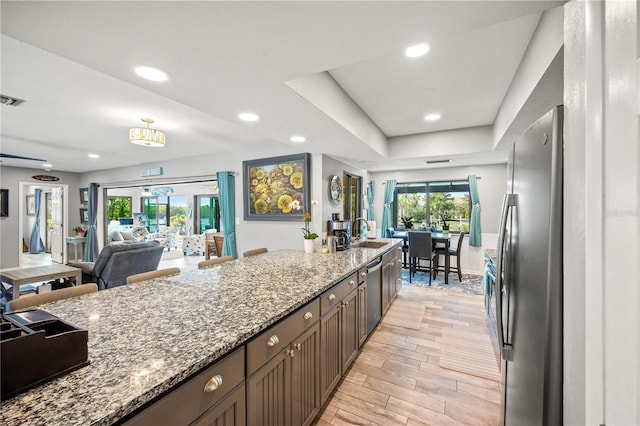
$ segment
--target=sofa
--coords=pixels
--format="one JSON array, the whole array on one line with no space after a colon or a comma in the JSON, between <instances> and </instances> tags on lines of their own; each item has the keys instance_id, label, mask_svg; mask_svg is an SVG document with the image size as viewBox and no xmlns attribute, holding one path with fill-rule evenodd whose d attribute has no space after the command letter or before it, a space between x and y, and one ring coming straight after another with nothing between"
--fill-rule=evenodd
<instances>
[{"instance_id":1,"label":"sofa","mask_svg":"<svg viewBox=\"0 0 640 426\"><path fill-rule=\"evenodd\" d=\"M130 231L112 231L108 233L108 234L106 243L110 245L114 244L118 244L129 243L135 242L133 235Z\"/></svg>"},{"instance_id":2,"label":"sofa","mask_svg":"<svg viewBox=\"0 0 640 426\"><path fill-rule=\"evenodd\" d=\"M169 252L173 248L177 249L179 240L178 238L179 232L179 228L170 227L161 228L157 233L149 233L146 238L149 240L154 240L160 242L164 248L167 248Z\"/></svg>"},{"instance_id":3,"label":"sofa","mask_svg":"<svg viewBox=\"0 0 640 426\"><path fill-rule=\"evenodd\" d=\"M106 245L99 254L95 262L84 262L70 263L69 266L80 268L82 272L82 283L96 282L99 290L125 285L127 277L131 275L157 270L164 249L163 245L156 241L147 242L133 242L125 244L118 244Z\"/></svg>"}]
</instances>

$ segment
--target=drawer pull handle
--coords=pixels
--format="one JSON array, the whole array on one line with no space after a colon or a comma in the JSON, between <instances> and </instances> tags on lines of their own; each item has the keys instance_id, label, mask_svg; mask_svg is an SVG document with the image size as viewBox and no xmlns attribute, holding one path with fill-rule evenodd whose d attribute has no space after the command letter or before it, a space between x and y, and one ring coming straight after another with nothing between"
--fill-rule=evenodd
<instances>
[{"instance_id":1,"label":"drawer pull handle","mask_svg":"<svg viewBox=\"0 0 640 426\"><path fill-rule=\"evenodd\" d=\"M355 283L355 281L354 280L350 280L349 283L349 285L354 285Z\"/></svg>"},{"instance_id":2,"label":"drawer pull handle","mask_svg":"<svg viewBox=\"0 0 640 426\"><path fill-rule=\"evenodd\" d=\"M361 272L360 275L362 277L366 277L366 272Z\"/></svg>"},{"instance_id":3,"label":"drawer pull handle","mask_svg":"<svg viewBox=\"0 0 640 426\"><path fill-rule=\"evenodd\" d=\"M216 390L221 386L223 382L223 378L222 375L215 375L207 382L204 388L204 392L212 392Z\"/></svg>"},{"instance_id":4,"label":"drawer pull handle","mask_svg":"<svg viewBox=\"0 0 640 426\"><path fill-rule=\"evenodd\" d=\"M336 297L335 294L331 293L333 294L331 294L328 296L328 300L331 301L335 300Z\"/></svg>"},{"instance_id":5,"label":"drawer pull handle","mask_svg":"<svg viewBox=\"0 0 640 426\"><path fill-rule=\"evenodd\" d=\"M267 344L267 346L272 347L279 343L279 339L277 335L273 335L268 339Z\"/></svg>"},{"instance_id":6,"label":"drawer pull handle","mask_svg":"<svg viewBox=\"0 0 640 426\"><path fill-rule=\"evenodd\" d=\"M306 320L312 319L313 318L313 314L310 312L306 312L303 317Z\"/></svg>"}]
</instances>

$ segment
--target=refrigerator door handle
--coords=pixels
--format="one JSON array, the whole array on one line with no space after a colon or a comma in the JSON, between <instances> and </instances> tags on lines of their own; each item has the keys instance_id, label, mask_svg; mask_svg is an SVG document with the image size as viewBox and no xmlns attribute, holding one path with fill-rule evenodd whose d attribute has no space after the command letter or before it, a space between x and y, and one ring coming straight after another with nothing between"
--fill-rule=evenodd
<instances>
[{"instance_id":1,"label":"refrigerator door handle","mask_svg":"<svg viewBox=\"0 0 640 426\"><path fill-rule=\"evenodd\" d=\"M502 358L506 360L511 360L512 344L507 342L505 338L505 332L503 318L503 308L502 297L506 294L508 299L508 292L503 291L507 288L505 285L505 271L507 271L509 265L506 265L505 249L505 245L507 222L511 209L517 205L517 194L505 194L503 201L499 231L498 244L496 279L496 310L498 337Z\"/></svg>"}]
</instances>

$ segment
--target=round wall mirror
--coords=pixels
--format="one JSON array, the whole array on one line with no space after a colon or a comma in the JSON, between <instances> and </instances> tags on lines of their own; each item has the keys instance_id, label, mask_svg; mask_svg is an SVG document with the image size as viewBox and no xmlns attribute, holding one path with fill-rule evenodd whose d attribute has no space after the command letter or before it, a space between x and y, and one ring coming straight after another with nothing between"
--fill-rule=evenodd
<instances>
[{"instance_id":1,"label":"round wall mirror","mask_svg":"<svg viewBox=\"0 0 640 426\"><path fill-rule=\"evenodd\" d=\"M342 199L343 190L342 179L337 175L333 175L330 181L330 197L334 204L339 204Z\"/></svg>"}]
</instances>

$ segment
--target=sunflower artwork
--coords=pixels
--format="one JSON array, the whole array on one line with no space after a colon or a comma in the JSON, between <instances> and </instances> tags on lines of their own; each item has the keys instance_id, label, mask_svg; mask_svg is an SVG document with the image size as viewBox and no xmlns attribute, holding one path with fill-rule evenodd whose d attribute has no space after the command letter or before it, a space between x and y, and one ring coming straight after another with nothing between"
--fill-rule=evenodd
<instances>
[{"instance_id":1,"label":"sunflower artwork","mask_svg":"<svg viewBox=\"0 0 640 426\"><path fill-rule=\"evenodd\" d=\"M249 217L257 218L261 216L267 218L290 216L299 217L305 212L306 168L306 157L298 157L296 158L279 157L280 161L270 164L264 163L245 166L245 175L249 184L247 204Z\"/></svg>"}]
</instances>

